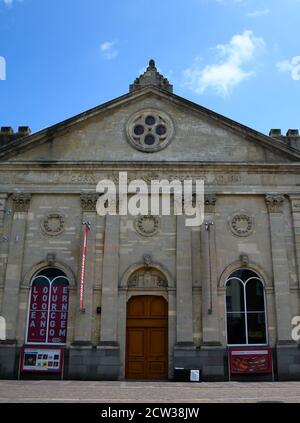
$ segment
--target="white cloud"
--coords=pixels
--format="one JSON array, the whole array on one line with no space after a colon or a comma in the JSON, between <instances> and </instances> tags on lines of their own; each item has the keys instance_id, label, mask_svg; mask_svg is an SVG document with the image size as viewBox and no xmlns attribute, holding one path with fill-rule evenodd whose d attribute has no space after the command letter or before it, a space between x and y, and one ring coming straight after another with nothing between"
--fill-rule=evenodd
<instances>
[{"instance_id":1,"label":"white cloud","mask_svg":"<svg viewBox=\"0 0 300 423\"><path fill-rule=\"evenodd\" d=\"M277 63L276 65L279 72L286 72L290 73L291 77L296 81L300 80L300 56L294 56L291 61L287 60L284 60Z\"/></svg>"},{"instance_id":2,"label":"white cloud","mask_svg":"<svg viewBox=\"0 0 300 423\"><path fill-rule=\"evenodd\" d=\"M252 12L247 13L246 16L249 17L254 17L252 18L259 17L269 15L270 11L269 9L263 9L259 10L256 10Z\"/></svg>"},{"instance_id":3,"label":"white cloud","mask_svg":"<svg viewBox=\"0 0 300 423\"><path fill-rule=\"evenodd\" d=\"M0 81L6 79L6 61L4 57L0 56Z\"/></svg>"},{"instance_id":4,"label":"white cloud","mask_svg":"<svg viewBox=\"0 0 300 423\"><path fill-rule=\"evenodd\" d=\"M253 70L248 70L244 68L245 64L253 60L259 51L261 51L265 44L263 39L254 36L252 31L247 30L240 34L234 35L228 44L220 44L215 47L217 51L219 59L217 63L201 67L199 61L196 60L195 63L184 71L184 80L186 85L191 89L200 94L204 93L208 88L212 88L218 95L225 96L229 95L236 85L256 74Z\"/></svg>"},{"instance_id":5,"label":"white cloud","mask_svg":"<svg viewBox=\"0 0 300 423\"><path fill-rule=\"evenodd\" d=\"M108 60L112 60L113 59L118 55L118 51L115 47L116 43L114 42L108 41L104 41L100 46L100 50L103 56L104 57Z\"/></svg>"},{"instance_id":6,"label":"white cloud","mask_svg":"<svg viewBox=\"0 0 300 423\"><path fill-rule=\"evenodd\" d=\"M13 4L14 0L2 0L4 4L8 7L11 7ZM17 0L15 1L21 2L24 0Z\"/></svg>"}]
</instances>

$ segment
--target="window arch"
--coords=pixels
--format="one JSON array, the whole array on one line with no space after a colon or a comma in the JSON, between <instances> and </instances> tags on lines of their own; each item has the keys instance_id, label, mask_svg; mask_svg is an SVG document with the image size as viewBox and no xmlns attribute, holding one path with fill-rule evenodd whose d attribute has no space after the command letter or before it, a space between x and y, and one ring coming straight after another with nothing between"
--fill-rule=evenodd
<instances>
[{"instance_id":1,"label":"window arch","mask_svg":"<svg viewBox=\"0 0 300 423\"><path fill-rule=\"evenodd\" d=\"M230 345L267 345L266 315L265 296L263 280L255 272L249 269L238 269L230 275L226 282L226 300L227 334L227 343Z\"/></svg>"},{"instance_id":2,"label":"window arch","mask_svg":"<svg viewBox=\"0 0 300 423\"><path fill-rule=\"evenodd\" d=\"M69 281L64 272L57 268L48 267L38 272L33 278L31 282L31 288L30 292L26 342L29 344L51 344L58 345L66 343L67 331L68 310L69 296Z\"/></svg>"}]
</instances>

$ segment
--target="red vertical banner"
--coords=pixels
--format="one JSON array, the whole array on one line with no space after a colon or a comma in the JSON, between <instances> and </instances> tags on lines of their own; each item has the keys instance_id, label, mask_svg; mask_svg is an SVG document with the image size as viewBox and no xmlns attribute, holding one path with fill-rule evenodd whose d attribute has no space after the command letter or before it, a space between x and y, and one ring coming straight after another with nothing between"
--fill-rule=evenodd
<instances>
[{"instance_id":1,"label":"red vertical banner","mask_svg":"<svg viewBox=\"0 0 300 423\"><path fill-rule=\"evenodd\" d=\"M84 225L84 235L83 239L82 256L81 270L80 281L80 310L84 312L84 291L85 275L86 261L87 241L88 234L89 228L89 224L85 222Z\"/></svg>"},{"instance_id":2,"label":"red vertical banner","mask_svg":"<svg viewBox=\"0 0 300 423\"><path fill-rule=\"evenodd\" d=\"M45 343L47 339L48 313L49 303L50 285L46 278L40 277L33 282L31 290L30 306L28 323L27 342L41 343Z\"/></svg>"},{"instance_id":3,"label":"red vertical banner","mask_svg":"<svg viewBox=\"0 0 300 423\"><path fill-rule=\"evenodd\" d=\"M69 288L67 279L64 277L56 277L52 282L43 276L39 276L33 281L31 290L29 316L28 317L27 342L30 343L65 344L67 336L68 304L69 300Z\"/></svg>"},{"instance_id":4,"label":"red vertical banner","mask_svg":"<svg viewBox=\"0 0 300 423\"><path fill-rule=\"evenodd\" d=\"M59 278L53 281L51 288L50 302L49 307L48 337L48 343L61 344L65 344L67 337L68 304L69 300L69 288L64 281Z\"/></svg>"}]
</instances>

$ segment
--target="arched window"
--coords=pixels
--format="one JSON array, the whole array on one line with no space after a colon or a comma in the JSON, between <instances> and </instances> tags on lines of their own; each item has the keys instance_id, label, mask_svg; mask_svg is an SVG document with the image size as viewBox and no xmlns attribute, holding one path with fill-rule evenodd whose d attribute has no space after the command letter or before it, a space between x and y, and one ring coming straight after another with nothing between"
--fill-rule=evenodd
<instances>
[{"instance_id":1,"label":"arched window","mask_svg":"<svg viewBox=\"0 0 300 423\"><path fill-rule=\"evenodd\" d=\"M264 286L262 280L254 271L247 269L239 269L231 274L226 283L226 304L227 326L227 341L229 345L263 345L267 344L265 301Z\"/></svg>"},{"instance_id":2,"label":"arched window","mask_svg":"<svg viewBox=\"0 0 300 423\"><path fill-rule=\"evenodd\" d=\"M36 274L32 280L30 295L30 301L27 326L27 336L26 340L28 344L52 344L57 345L66 343L67 331L68 308L69 296L69 282L67 277L60 269L54 268L46 268Z\"/></svg>"}]
</instances>

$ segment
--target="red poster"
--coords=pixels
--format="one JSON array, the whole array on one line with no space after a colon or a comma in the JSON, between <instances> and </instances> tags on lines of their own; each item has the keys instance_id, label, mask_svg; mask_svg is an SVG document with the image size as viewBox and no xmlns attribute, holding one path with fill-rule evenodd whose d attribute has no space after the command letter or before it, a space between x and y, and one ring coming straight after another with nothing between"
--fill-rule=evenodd
<instances>
[{"instance_id":1,"label":"red poster","mask_svg":"<svg viewBox=\"0 0 300 423\"><path fill-rule=\"evenodd\" d=\"M27 347L27 346L22 348L20 356L20 372L38 372L57 373L61 373L63 368L63 348L49 346Z\"/></svg>"},{"instance_id":2,"label":"red poster","mask_svg":"<svg viewBox=\"0 0 300 423\"><path fill-rule=\"evenodd\" d=\"M230 362L230 370L231 374L249 374L272 373L272 348L229 348Z\"/></svg>"},{"instance_id":3,"label":"red poster","mask_svg":"<svg viewBox=\"0 0 300 423\"><path fill-rule=\"evenodd\" d=\"M66 343L67 329L68 307L68 292L69 294L68 286L64 285L56 285L55 282L52 285L51 290L49 311L48 328L48 343L62 344Z\"/></svg>"},{"instance_id":4,"label":"red poster","mask_svg":"<svg viewBox=\"0 0 300 423\"><path fill-rule=\"evenodd\" d=\"M30 305L28 321L27 343L34 343L65 344L67 336L68 304L69 298L69 290L64 278L59 278L51 283L45 278L38 278L33 283L31 291Z\"/></svg>"},{"instance_id":5,"label":"red poster","mask_svg":"<svg viewBox=\"0 0 300 423\"><path fill-rule=\"evenodd\" d=\"M28 331L27 342L36 342L45 343L47 339L48 310L49 299L50 285L46 280L41 283L32 286L31 293L30 305L28 325Z\"/></svg>"}]
</instances>

